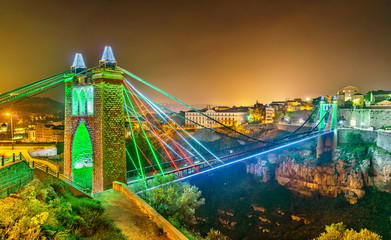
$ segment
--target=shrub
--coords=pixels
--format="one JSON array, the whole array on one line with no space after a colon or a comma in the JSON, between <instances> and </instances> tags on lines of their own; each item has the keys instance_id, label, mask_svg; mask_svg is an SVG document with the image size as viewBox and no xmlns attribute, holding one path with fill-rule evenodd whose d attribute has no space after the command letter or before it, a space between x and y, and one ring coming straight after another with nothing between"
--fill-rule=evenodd
<instances>
[{"instance_id":1,"label":"shrub","mask_svg":"<svg viewBox=\"0 0 391 240\"><path fill-rule=\"evenodd\" d=\"M353 240L357 239L364 240L381 240L382 238L381 236L377 234L366 229L362 229L358 232L352 229L346 229L346 226L341 222L342 223L332 224L329 226L325 227L326 232L323 233L318 237L313 240Z\"/></svg>"},{"instance_id":2,"label":"shrub","mask_svg":"<svg viewBox=\"0 0 391 240\"><path fill-rule=\"evenodd\" d=\"M82 238L101 239L126 239L109 219L103 215L103 209L98 201L87 198L78 198L72 195L67 189L63 183L56 182L52 184L53 188L50 186L45 187L44 184L38 184L22 188L20 192L14 194L7 198L0 200L0 239L78 239ZM56 190L56 194L49 195L52 200L48 200L44 193L51 192Z\"/></svg>"},{"instance_id":3,"label":"shrub","mask_svg":"<svg viewBox=\"0 0 391 240\"><path fill-rule=\"evenodd\" d=\"M157 211L166 218L183 225L190 225L196 223L195 210L204 203L204 199L200 198L201 194L197 187L191 185L187 182L171 182L177 178L172 175L168 176L158 176L146 183L144 183L134 186L133 189L137 192L146 187L150 188L155 186L164 185L146 192L140 195L142 197ZM170 182L171 184L163 185Z\"/></svg>"}]
</instances>

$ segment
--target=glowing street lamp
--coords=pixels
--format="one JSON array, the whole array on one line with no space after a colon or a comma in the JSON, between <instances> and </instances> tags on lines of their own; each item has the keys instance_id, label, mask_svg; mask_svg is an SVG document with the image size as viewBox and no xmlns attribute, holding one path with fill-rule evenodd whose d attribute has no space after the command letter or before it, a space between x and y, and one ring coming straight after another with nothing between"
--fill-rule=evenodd
<instances>
[{"instance_id":1,"label":"glowing street lamp","mask_svg":"<svg viewBox=\"0 0 391 240\"><path fill-rule=\"evenodd\" d=\"M14 140L13 125L13 121L12 114L8 113L4 114L7 116L10 116L11 122L11 136L12 150L14 149Z\"/></svg>"}]
</instances>

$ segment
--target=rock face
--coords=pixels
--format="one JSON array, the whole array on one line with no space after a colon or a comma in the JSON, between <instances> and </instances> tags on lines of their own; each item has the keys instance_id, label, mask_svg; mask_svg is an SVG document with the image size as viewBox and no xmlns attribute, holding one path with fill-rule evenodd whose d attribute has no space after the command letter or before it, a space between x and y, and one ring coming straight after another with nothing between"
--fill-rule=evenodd
<instances>
[{"instance_id":1,"label":"rock face","mask_svg":"<svg viewBox=\"0 0 391 240\"><path fill-rule=\"evenodd\" d=\"M261 178L261 182L265 182L269 181L271 177L270 173L271 171L268 162L264 160L258 159L257 164L251 163L246 164L246 172L251 174L259 176Z\"/></svg>"},{"instance_id":2,"label":"rock face","mask_svg":"<svg viewBox=\"0 0 391 240\"><path fill-rule=\"evenodd\" d=\"M391 193L391 155L387 152L379 150L373 151L372 160L373 182L373 185L379 188L379 190L385 191Z\"/></svg>"},{"instance_id":3,"label":"rock face","mask_svg":"<svg viewBox=\"0 0 391 240\"><path fill-rule=\"evenodd\" d=\"M262 182L267 182L273 177L277 180L279 184L293 191L306 196L310 196L317 194L328 197L335 197L340 194L344 194L349 203L354 204L365 195L364 187L371 186L376 186L379 190L391 192L391 154L379 148L371 149L372 153L372 160L342 160L338 158L340 153L337 149L333 155L334 162L324 165L316 165L314 160L297 161L292 158L292 154L285 153L283 154L269 154L267 160L257 159L257 163L247 163L247 173L253 174L259 176ZM302 156L309 155L305 151L297 152Z\"/></svg>"},{"instance_id":4,"label":"rock face","mask_svg":"<svg viewBox=\"0 0 391 240\"><path fill-rule=\"evenodd\" d=\"M280 164L275 171L275 178L280 184L294 191L307 196L310 196L314 194L318 194L329 197L335 197L339 194L344 194L350 203L356 203L358 199L365 196L363 175L360 169L354 169L347 167L344 161L340 160L335 164L331 164L324 166L318 166L308 162L303 164L297 163L293 160L288 160Z\"/></svg>"}]
</instances>

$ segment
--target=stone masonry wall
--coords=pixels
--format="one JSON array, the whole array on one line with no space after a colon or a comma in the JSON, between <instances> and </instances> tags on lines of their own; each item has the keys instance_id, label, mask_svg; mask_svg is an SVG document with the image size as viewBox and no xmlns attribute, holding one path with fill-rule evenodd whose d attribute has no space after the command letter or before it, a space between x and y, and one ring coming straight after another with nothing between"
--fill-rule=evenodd
<instances>
[{"instance_id":1,"label":"stone masonry wall","mask_svg":"<svg viewBox=\"0 0 391 240\"><path fill-rule=\"evenodd\" d=\"M376 129L382 127L391 126L391 109L339 109L338 114L338 119L344 118L346 121L346 126L352 126L352 120L356 120L356 125L352 127L372 127Z\"/></svg>"},{"instance_id":2,"label":"stone masonry wall","mask_svg":"<svg viewBox=\"0 0 391 240\"><path fill-rule=\"evenodd\" d=\"M368 130L354 129L339 129L338 132L338 142L342 143L346 143L346 137L348 133L351 133L360 134L362 139L365 141L369 142L376 143L377 146L388 151L389 152L391 152L391 132L375 131Z\"/></svg>"},{"instance_id":3,"label":"stone masonry wall","mask_svg":"<svg viewBox=\"0 0 391 240\"><path fill-rule=\"evenodd\" d=\"M125 133L124 128L125 124L124 119L124 108L123 85L122 80L119 84L105 83L103 99L104 103L103 110L103 154L104 188L111 188L113 180L114 181L126 182L126 173L125 138Z\"/></svg>"},{"instance_id":4,"label":"stone masonry wall","mask_svg":"<svg viewBox=\"0 0 391 240\"><path fill-rule=\"evenodd\" d=\"M341 143L346 143L346 138L347 134L351 133L360 134L362 139L365 141L370 142L376 142L378 137L378 131L365 130L357 129L338 129L338 142Z\"/></svg>"},{"instance_id":5,"label":"stone masonry wall","mask_svg":"<svg viewBox=\"0 0 391 240\"><path fill-rule=\"evenodd\" d=\"M4 198L26 185L33 179L33 173L26 161L20 161L7 166L5 166L0 168L0 198Z\"/></svg>"},{"instance_id":6,"label":"stone masonry wall","mask_svg":"<svg viewBox=\"0 0 391 240\"><path fill-rule=\"evenodd\" d=\"M64 139L64 174L67 178L72 179L72 166L71 143L73 139L72 134L71 113L72 109L71 108L71 90L72 82L67 82L65 85L65 118Z\"/></svg>"}]
</instances>

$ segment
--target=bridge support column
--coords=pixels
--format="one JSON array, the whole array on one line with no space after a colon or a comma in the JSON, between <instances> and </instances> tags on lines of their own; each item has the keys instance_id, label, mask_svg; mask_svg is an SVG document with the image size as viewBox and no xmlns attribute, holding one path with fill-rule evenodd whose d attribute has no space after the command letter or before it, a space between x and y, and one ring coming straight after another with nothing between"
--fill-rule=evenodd
<instances>
[{"instance_id":1,"label":"bridge support column","mask_svg":"<svg viewBox=\"0 0 391 240\"><path fill-rule=\"evenodd\" d=\"M338 140L337 139L337 134L336 130L329 133L318 137L317 149L316 153L316 157L319 158L322 154L326 154L327 157L332 157L332 151L336 149Z\"/></svg>"},{"instance_id":2,"label":"bridge support column","mask_svg":"<svg viewBox=\"0 0 391 240\"><path fill-rule=\"evenodd\" d=\"M108 57L104 54L100 63L101 67L95 69L90 72L81 74L76 76L73 81L66 84L65 97L65 122L64 171L65 175L75 183L83 187L90 188L92 193L99 192L112 188L112 181L126 182L125 128L124 115L123 74L115 68L116 63L112 53Z\"/></svg>"}]
</instances>

